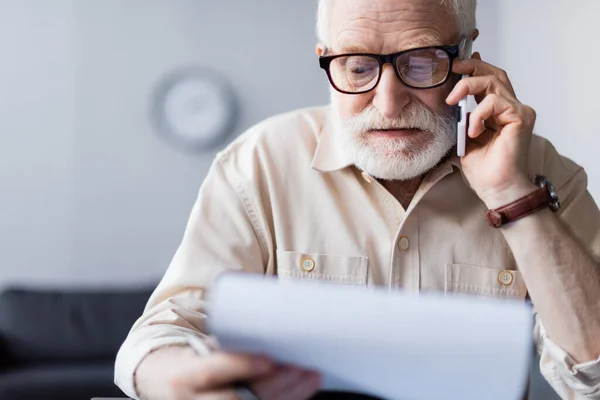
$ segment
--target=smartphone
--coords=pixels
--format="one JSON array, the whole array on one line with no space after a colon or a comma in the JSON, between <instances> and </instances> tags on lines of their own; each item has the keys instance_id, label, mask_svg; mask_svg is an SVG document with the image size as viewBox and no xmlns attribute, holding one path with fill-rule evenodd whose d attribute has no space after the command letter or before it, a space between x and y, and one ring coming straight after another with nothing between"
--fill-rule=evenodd
<instances>
[{"instance_id":1,"label":"smartphone","mask_svg":"<svg viewBox=\"0 0 600 400\"><path fill-rule=\"evenodd\" d=\"M457 156L461 157L465 156L466 148L466 142L468 127L468 122L469 116L467 112L467 103L468 105L467 97L466 97L459 101L458 108L457 135Z\"/></svg>"},{"instance_id":2,"label":"smartphone","mask_svg":"<svg viewBox=\"0 0 600 400\"><path fill-rule=\"evenodd\" d=\"M457 155L461 157L465 156L466 151L466 147L467 133L469 125L469 114L471 114L467 112L468 98L467 96L460 101L458 105L457 128ZM466 55L466 59L471 58L472 52L472 41L468 40L464 43L465 47L464 52ZM461 79L468 77L468 75L462 75Z\"/></svg>"}]
</instances>

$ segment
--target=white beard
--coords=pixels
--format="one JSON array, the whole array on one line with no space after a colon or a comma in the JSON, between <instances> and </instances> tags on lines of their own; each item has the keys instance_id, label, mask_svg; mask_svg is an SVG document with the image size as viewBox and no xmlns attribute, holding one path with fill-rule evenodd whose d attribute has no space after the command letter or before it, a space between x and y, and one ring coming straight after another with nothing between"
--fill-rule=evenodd
<instances>
[{"instance_id":1,"label":"white beard","mask_svg":"<svg viewBox=\"0 0 600 400\"><path fill-rule=\"evenodd\" d=\"M337 140L349 161L361 170L378 179L389 180L408 180L424 174L436 166L456 143L456 122L450 111L445 115L436 114L420 103L412 102L404 109L402 114L399 118L389 119L383 117L375 107L371 105L362 110L358 115L342 120L334 96L332 96L335 120ZM372 130L409 129L420 129L422 132L407 137L389 138L376 137L367 133Z\"/></svg>"}]
</instances>

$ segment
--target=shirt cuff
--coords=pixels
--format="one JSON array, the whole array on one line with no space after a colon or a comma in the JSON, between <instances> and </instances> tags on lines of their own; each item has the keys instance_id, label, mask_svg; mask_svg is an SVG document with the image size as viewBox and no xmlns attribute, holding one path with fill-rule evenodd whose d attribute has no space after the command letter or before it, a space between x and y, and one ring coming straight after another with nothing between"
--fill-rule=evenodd
<instances>
[{"instance_id":1,"label":"shirt cuff","mask_svg":"<svg viewBox=\"0 0 600 400\"><path fill-rule=\"evenodd\" d=\"M543 326L544 325L540 325L540 332L544 350L553 362L559 376L574 393L581 395L588 399L600 399L600 357L596 360L577 364L573 357L560 347L553 342L547 335Z\"/></svg>"},{"instance_id":2,"label":"shirt cuff","mask_svg":"<svg viewBox=\"0 0 600 400\"><path fill-rule=\"evenodd\" d=\"M135 380L135 375L140 364L151 353L161 348L173 346L188 346L195 350L199 355L205 355L211 352L210 346L201 339L196 332L183 328L173 328L165 329L165 326L156 326L146 326L137 331L131 333L121 347L117 355L115 365L115 384L128 396L134 399L140 400L142 399L136 387Z\"/></svg>"}]
</instances>

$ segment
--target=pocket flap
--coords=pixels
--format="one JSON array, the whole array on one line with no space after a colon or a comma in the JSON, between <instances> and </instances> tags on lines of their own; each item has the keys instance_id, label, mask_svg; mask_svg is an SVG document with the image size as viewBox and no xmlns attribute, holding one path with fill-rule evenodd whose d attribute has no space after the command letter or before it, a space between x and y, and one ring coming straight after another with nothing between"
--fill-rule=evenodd
<instances>
[{"instance_id":1,"label":"pocket flap","mask_svg":"<svg viewBox=\"0 0 600 400\"><path fill-rule=\"evenodd\" d=\"M327 255L321 254L310 254L298 252L277 250L277 273L280 278L293 278L361 285L367 285L368 257Z\"/></svg>"},{"instance_id":2,"label":"pocket flap","mask_svg":"<svg viewBox=\"0 0 600 400\"><path fill-rule=\"evenodd\" d=\"M527 295L527 289L521 273L515 270L505 270L480 266L467 265L461 264L448 264L446 267L446 292L453 292L492 296L523 298Z\"/></svg>"}]
</instances>

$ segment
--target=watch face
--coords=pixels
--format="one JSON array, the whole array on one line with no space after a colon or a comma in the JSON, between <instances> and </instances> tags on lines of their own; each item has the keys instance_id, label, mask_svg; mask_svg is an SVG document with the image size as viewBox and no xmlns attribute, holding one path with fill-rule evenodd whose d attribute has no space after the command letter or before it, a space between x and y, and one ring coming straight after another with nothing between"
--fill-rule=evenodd
<instances>
[{"instance_id":1,"label":"watch face","mask_svg":"<svg viewBox=\"0 0 600 400\"><path fill-rule=\"evenodd\" d=\"M236 110L236 106L232 90L226 81L213 70L188 68L171 73L159 84L153 98L152 115L160 135L166 138L172 143L186 150L207 150L225 142L234 126Z\"/></svg>"},{"instance_id":2,"label":"watch face","mask_svg":"<svg viewBox=\"0 0 600 400\"><path fill-rule=\"evenodd\" d=\"M550 204L550 208L555 212L559 210L561 205L559 199L558 194L554 186L545 176L541 175L537 175L535 179L536 184L540 187L546 189L550 195L552 201Z\"/></svg>"}]
</instances>

